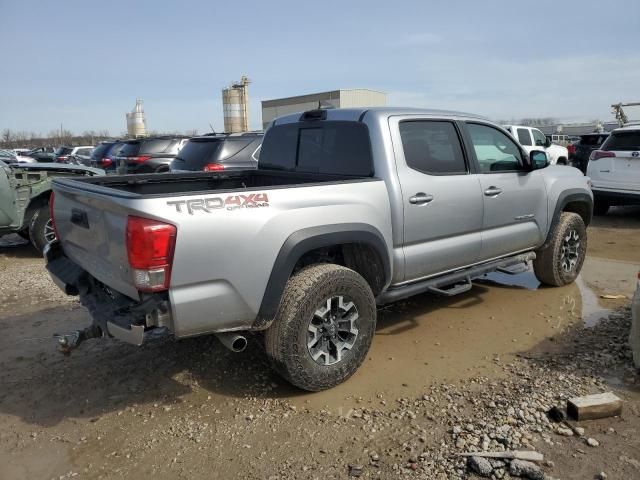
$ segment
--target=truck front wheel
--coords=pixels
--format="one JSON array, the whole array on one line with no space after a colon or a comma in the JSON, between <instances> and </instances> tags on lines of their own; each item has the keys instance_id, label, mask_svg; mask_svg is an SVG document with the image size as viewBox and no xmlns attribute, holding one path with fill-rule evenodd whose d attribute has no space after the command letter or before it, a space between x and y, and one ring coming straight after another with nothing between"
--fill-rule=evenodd
<instances>
[{"instance_id":1,"label":"truck front wheel","mask_svg":"<svg viewBox=\"0 0 640 480\"><path fill-rule=\"evenodd\" d=\"M351 269L336 264L319 264L304 268L290 278L283 294L277 316L270 328L265 332L265 349L274 369L289 382L303 390L318 391L334 387L349 378L363 362L371 344L375 329L377 312L374 296L370 287L363 277Z\"/></svg>"},{"instance_id":2,"label":"truck front wheel","mask_svg":"<svg viewBox=\"0 0 640 480\"><path fill-rule=\"evenodd\" d=\"M552 286L562 286L573 282L580 272L586 255L587 245L586 227L583 220L577 213L563 212L553 232L552 237L547 247L536 252L537 256L533 263L535 275L540 282Z\"/></svg>"},{"instance_id":3,"label":"truck front wheel","mask_svg":"<svg viewBox=\"0 0 640 480\"><path fill-rule=\"evenodd\" d=\"M40 252L42 252L45 246L55 240L55 232L51 218L48 204L44 204L35 211L29 225L29 235L32 245Z\"/></svg>"}]
</instances>

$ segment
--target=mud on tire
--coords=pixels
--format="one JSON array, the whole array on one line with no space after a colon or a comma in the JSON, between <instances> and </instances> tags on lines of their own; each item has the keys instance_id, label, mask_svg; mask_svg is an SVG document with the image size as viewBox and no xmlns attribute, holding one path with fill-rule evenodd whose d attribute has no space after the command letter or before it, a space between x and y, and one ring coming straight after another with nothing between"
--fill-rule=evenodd
<instances>
[{"instance_id":1,"label":"mud on tire","mask_svg":"<svg viewBox=\"0 0 640 480\"><path fill-rule=\"evenodd\" d=\"M551 239L546 248L536 251L537 257L533 262L534 272L539 281L550 286L562 286L573 282L580 272L586 255L587 245L586 227L583 220L577 213L563 212L551 235Z\"/></svg>"},{"instance_id":2,"label":"mud on tire","mask_svg":"<svg viewBox=\"0 0 640 480\"><path fill-rule=\"evenodd\" d=\"M374 296L368 283L356 271L334 264L320 264L306 267L290 278L284 291L276 318L271 326L265 333L265 350L274 369L289 382L303 390L318 391L330 388L343 382L353 374L364 360L369 349L375 330L377 312ZM332 318L338 318L339 329L333 329L330 323ZM344 348L338 355L335 348L330 347L336 343ZM320 335L327 336L326 343L324 337L316 342Z\"/></svg>"}]
</instances>

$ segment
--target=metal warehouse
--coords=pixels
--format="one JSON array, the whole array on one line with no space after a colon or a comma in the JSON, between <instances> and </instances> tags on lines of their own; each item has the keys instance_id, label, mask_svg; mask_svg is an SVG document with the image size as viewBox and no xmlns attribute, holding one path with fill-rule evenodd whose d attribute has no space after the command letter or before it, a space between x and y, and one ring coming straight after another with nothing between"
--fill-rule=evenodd
<instances>
[{"instance_id":1,"label":"metal warehouse","mask_svg":"<svg viewBox=\"0 0 640 480\"><path fill-rule=\"evenodd\" d=\"M386 93L367 89L340 89L324 92L262 101L262 124L265 129L274 118L292 113L309 110L322 106L338 108L367 107L386 106Z\"/></svg>"}]
</instances>

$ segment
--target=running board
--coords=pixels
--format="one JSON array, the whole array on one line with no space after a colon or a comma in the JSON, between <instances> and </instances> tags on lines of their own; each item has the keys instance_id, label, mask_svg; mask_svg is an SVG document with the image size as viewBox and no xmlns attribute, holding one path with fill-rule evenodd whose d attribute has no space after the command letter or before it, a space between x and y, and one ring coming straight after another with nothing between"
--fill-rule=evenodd
<instances>
[{"instance_id":1,"label":"running board","mask_svg":"<svg viewBox=\"0 0 640 480\"><path fill-rule=\"evenodd\" d=\"M465 269L460 270L440 276L428 279L390 289L380 294L376 299L377 304L382 305L393 302L426 292L436 293L442 295L451 296L466 292L472 288L471 279L498 270L507 271L517 273L516 269L508 269L519 264L524 264L536 258L536 254L532 252L525 253L492 261Z\"/></svg>"}]
</instances>

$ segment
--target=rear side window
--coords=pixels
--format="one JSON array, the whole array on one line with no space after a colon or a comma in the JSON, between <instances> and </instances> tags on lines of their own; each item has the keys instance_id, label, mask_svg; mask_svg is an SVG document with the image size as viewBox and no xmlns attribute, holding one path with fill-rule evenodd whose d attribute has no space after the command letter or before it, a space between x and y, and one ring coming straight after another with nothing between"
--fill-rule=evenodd
<instances>
[{"instance_id":1,"label":"rear side window","mask_svg":"<svg viewBox=\"0 0 640 480\"><path fill-rule=\"evenodd\" d=\"M368 129L364 123L345 121L322 121L320 122L301 122L274 126L266 133L260 152L260 168L331 174L362 176L373 176L373 164Z\"/></svg>"},{"instance_id":2,"label":"rear side window","mask_svg":"<svg viewBox=\"0 0 640 480\"><path fill-rule=\"evenodd\" d=\"M411 168L427 174L465 174L467 170L462 149L458 135L454 126L451 122L437 121L405 121L400 123L399 128L406 163Z\"/></svg>"},{"instance_id":3,"label":"rear side window","mask_svg":"<svg viewBox=\"0 0 640 480\"><path fill-rule=\"evenodd\" d=\"M616 132L612 133L604 143L602 149L606 151L618 150L619 151L640 151L640 130L636 130L634 131L630 131Z\"/></svg>"},{"instance_id":4,"label":"rear side window","mask_svg":"<svg viewBox=\"0 0 640 480\"><path fill-rule=\"evenodd\" d=\"M517 131L517 138L521 145L526 146L532 146L532 142L531 135L528 129L524 129L518 128Z\"/></svg>"},{"instance_id":5,"label":"rear side window","mask_svg":"<svg viewBox=\"0 0 640 480\"><path fill-rule=\"evenodd\" d=\"M175 144L177 148L179 141L171 139L154 139L152 140L148 140L143 142L139 152L141 154L157 153L161 153L166 151Z\"/></svg>"}]
</instances>

